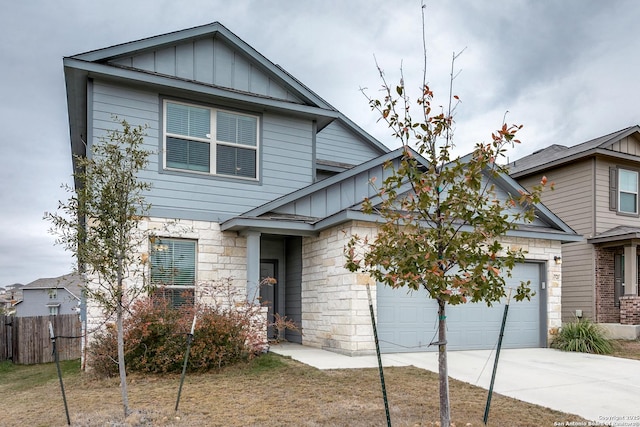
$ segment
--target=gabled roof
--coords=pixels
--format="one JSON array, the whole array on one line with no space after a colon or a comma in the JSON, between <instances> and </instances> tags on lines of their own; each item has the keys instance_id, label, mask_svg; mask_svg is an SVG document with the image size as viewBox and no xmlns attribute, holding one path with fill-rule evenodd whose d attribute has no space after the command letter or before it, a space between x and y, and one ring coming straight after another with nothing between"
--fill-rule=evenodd
<instances>
[{"instance_id":1,"label":"gabled roof","mask_svg":"<svg viewBox=\"0 0 640 427\"><path fill-rule=\"evenodd\" d=\"M372 177L379 183L394 172L384 167L389 161L398 164L403 155L403 147L390 152L343 172L281 197L229 220L221 224L221 230L247 231L252 230L270 234L314 235L326 229L351 220L376 221L380 219L376 216L363 213L361 209L364 197L371 198L374 205L377 192L371 182ZM534 224L524 224L508 235L542 238L565 241L578 241L582 238L544 205L540 203L535 206L537 220ZM516 195L524 188L508 175L500 173L494 180L497 188L506 193ZM414 157L427 168L427 160L411 149ZM398 193L411 190L408 184L405 187L398 189Z\"/></svg>"},{"instance_id":2,"label":"gabled roof","mask_svg":"<svg viewBox=\"0 0 640 427\"><path fill-rule=\"evenodd\" d=\"M83 138L87 140L86 103L88 78L97 77L114 81L121 81L154 88L161 93L206 98L213 96L220 102L239 107L258 106L265 111L277 111L309 118L317 122L319 130L334 120L340 120L382 153L390 150L357 126L327 102L279 66L269 60L221 24L216 22L209 24L156 36L75 55L63 58L73 154L84 155ZM259 74L264 90L256 90L245 85L236 86L216 80L214 69L213 51L222 51L246 67L246 72ZM159 58L171 56L176 65L172 68L155 69L156 62L164 64ZM195 51L203 56L200 69L193 64L198 62ZM184 46L192 46L194 50L184 55ZM192 73L180 71L182 67L190 69Z\"/></svg>"},{"instance_id":3,"label":"gabled roof","mask_svg":"<svg viewBox=\"0 0 640 427\"><path fill-rule=\"evenodd\" d=\"M22 288L23 292L33 289L43 290L44 289L65 289L72 295L78 299L80 299L82 290L83 282L82 278L76 273L69 274L53 278L41 278L29 283Z\"/></svg>"},{"instance_id":4,"label":"gabled roof","mask_svg":"<svg viewBox=\"0 0 640 427\"><path fill-rule=\"evenodd\" d=\"M640 127L636 125L582 143L571 147L555 144L524 157L509 164L510 175L515 178L520 178L535 173L598 154L626 158L636 157L633 159L639 162L640 158L611 150L612 145L622 139L634 134L640 139Z\"/></svg>"}]
</instances>

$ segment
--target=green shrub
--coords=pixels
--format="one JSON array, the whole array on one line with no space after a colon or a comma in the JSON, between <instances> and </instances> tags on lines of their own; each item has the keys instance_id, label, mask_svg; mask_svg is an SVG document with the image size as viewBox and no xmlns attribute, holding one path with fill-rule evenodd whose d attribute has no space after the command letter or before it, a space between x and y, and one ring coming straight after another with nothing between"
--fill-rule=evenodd
<instances>
[{"instance_id":1,"label":"green shrub","mask_svg":"<svg viewBox=\"0 0 640 427\"><path fill-rule=\"evenodd\" d=\"M192 324L194 311L197 311L197 322L191 347L187 370L192 371L207 371L249 359L263 350L260 346L255 345L254 312L247 312L208 307L197 307L186 305L179 308L172 308L168 299L153 297L146 297L135 302L124 324L125 362L129 371L152 373L180 372L183 365L187 339ZM116 336L115 326L109 325L106 330L97 334L89 347L90 365L94 372L101 376L116 376L118 372Z\"/></svg>"},{"instance_id":2,"label":"green shrub","mask_svg":"<svg viewBox=\"0 0 640 427\"><path fill-rule=\"evenodd\" d=\"M613 344L606 338L603 330L596 324L587 319L577 321L565 324L551 343L551 347L565 351L569 351L600 354L610 354L613 350Z\"/></svg>"}]
</instances>

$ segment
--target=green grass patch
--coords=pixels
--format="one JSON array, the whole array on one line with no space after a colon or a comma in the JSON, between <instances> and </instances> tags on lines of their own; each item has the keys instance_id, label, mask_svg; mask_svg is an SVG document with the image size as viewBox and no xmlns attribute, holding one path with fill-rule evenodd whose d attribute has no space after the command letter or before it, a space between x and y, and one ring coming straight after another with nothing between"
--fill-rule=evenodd
<instances>
[{"instance_id":1,"label":"green grass patch","mask_svg":"<svg viewBox=\"0 0 640 427\"><path fill-rule=\"evenodd\" d=\"M269 352L260 355L249 362L248 366L249 370L248 372L252 374L258 375L266 372L275 370L280 369L286 366L286 363L284 362L282 357L273 353Z\"/></svg>"},{"instance_id":2,"label":"green grass patch","mask_svg":"<svg viewBox=\"0 0 640 427\"><path fill-rule=\"evenodd\" d=\"M58 379L56 364L52 363L33 365L19 365L8 362L2 362L0 365L0 392L13 392L26 390L43 385ZM80 375L80 360L61 361L60 364L63 379L78 376Z\"/></svg>"}]
</instances>

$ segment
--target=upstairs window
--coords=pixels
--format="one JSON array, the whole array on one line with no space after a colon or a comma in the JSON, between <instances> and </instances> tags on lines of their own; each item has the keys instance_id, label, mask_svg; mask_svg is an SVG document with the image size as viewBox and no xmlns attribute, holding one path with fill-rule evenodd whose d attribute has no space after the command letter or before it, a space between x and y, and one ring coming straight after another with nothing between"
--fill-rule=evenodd
<instances>
[{"instance_id":1,"label":"upstairs window","mask_svg":"<svg viewBox=\"0 0 640 427\"><path fill-rule=\"evenodd\" d=\"M639 175L638 171L620 168L612 168L610 170L610 209L622 214L634 215L638 215L638 203Z\"/></svg>"},{"instance_id":2,"label":"upstairs window","mask_svg":"<svg viewBox=\"0 0 640 427\"><path fill-rule=\"evenodd\" d=\"M175 102L165 101L164 106L164 160L166 169L189 171L214 175L227 176L249 179L257 179L259 121L257 116L217 109Z\"/></svg>"},{"instance_id":3,"label":"upstairs window","mask_svg":"<svg viewBox=\"0 0 640 427\"><path fill-rule=\"evenodd\" d=\"M158 288L163 297L170 298L172 306L176 307L192 301L196 277L196 242L191 240L171 239L156 239L151 242L151 255L150 259L151 269L151 283Z\"/></svg>"}]
</instances>

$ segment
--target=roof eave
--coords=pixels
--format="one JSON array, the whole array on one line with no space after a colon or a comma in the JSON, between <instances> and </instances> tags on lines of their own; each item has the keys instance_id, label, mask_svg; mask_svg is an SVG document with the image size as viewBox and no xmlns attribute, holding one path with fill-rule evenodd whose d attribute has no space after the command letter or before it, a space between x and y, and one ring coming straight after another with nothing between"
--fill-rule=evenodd
<instances>
[{"instance_id":1,"label":"roof eave","mask_svg":"<svg viewBox=\"0 0 640 427\"><path fill-rule=\"evenodd\" d=\"M64 58L64 64L65 68L84 71L85 73L81 78L101 77L111 80L123 81L157 88L169 93L184 92L197 93L208 96L214 96L220 99L235 103L249 105L258 105L267 110L277 110L309 117L318 120L326 119L333 120L339 117L340 113L336 111L271 98L255 96L248 93L244 93L226 89L218 86L208 85L196 82L163 75L144 72L136 70L102 64L83 61L72 58Z\"/></svg>"},{"instance_id":2,"label":"roof eave","mask_svg":"<svg viewBox=\"0 0 640 427\"><path fill-rule=\"evenodd\" d=\"M587 239L587 242L591 244L598 244L618 242L637 239L640 239L640 232L629 232L631 233L618 234L620 235L606 236L598 237L598 236Z\"/></svg>"},{"instance_id":3,"label":"roof eave","mask_svg":"<svg viewBox=\"0 0 640 427\"><path fill-rule=\"evenodd\" d=\"M260 232L266 234L287 235L310 236L317 236L318 234L313 224L299 221L266 219L258 218L236 217L224 222L220 226L221 231L235 231L239 233L250 230Z\"/></svg>"},{"instance_id":4,"label":"roof eave","mask_svg":"<svg viewBox=\"0 0 640 427\"><path fill-rule=\"evenodd\" d=\"M638 156L614 151L599 147L591 149L562 158L530 168L518 172L510 173L510 176L516 179L523 178L538 173L544 172L550 169L562 166L568 163L574 162L578 160L586 159L593 156L600 155L620 159L628 160L637 162L639 160Z\"/></svg>"}]
</instances>

